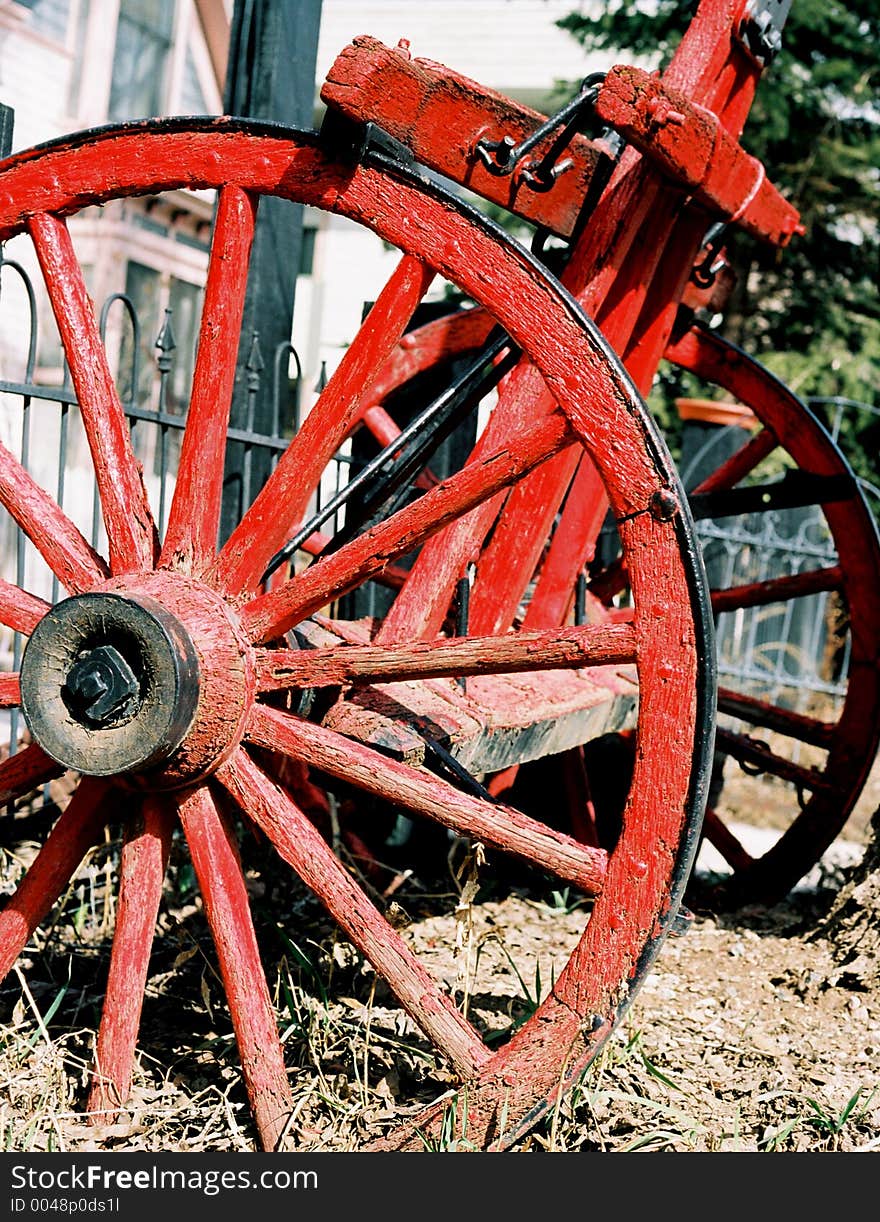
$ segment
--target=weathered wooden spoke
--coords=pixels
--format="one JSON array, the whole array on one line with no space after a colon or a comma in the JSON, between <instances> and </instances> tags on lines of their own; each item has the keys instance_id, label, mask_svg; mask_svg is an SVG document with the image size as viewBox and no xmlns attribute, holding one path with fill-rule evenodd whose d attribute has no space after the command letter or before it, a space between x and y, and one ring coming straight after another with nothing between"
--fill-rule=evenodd
<instances>
[{"instance_id":1,"label":"weathered wooden spoke","mask_svg":"<svg viewBox=\"0 0 880 1222\"><path fill-rule=\"evenodd\" d=\"M183 438L175 488L160 563L187 572L201 572L214 557L219 528L226 443L257 204L255 197L231 184L220 191L215 222L188 418Z\"/></svg>"},{"instance_id":2,"label":"weathered wooden spoke","mask_svg":"<svg viewBox=\"0 0 880 1222\"><path fill-rule=\"evenodd\" d=\"M0 913L0 980L6 977L31 936L48 914L75 873L87 851L98 841L105 822L112 817L113 802L104 783L89 779L81 783L71 801L62 813L16 891Z\"/></svg>"},{"instance_id":3,"label":"weathered wooden spoke","mask_svg":"<svg viewBox=\"0 0 880 1222\"><path fill-rule=\"evenodd\" d=\"M462 1078L471 1079L490 1058L488 1050L448 997L420 964L399 935L370 902L308 820L285 793L252 762L243 750L219 772L218 779L320 900L332 916L390 986L413 1019L424 1029Z\"/></svg>"},{"instance_id":4,"label":"weathered wooden spoke","mask_svg":"<svg viewBox=\"0 0 880 1222\"><path fill-rule=\"evenodd\" d=\"M0 502L35 546L63 587L71 594L80 593L91 588L110 574L107 566L49 494L44 491L6 448L0 445Z\"/></svg>"},{"instance_id":5,"label":"weathered wooden spoke","mask_svg":"<svg viewBox=\"0 0 880 1222\"><path fill-rule=\"evenodd\" d=\"M315 727L269 708L256 708L246 737L252 744L295 757L367 792L398 804L463 835L516 856L576 886L590 896L600 892L608 855L602 850L591 849L508 806L495 805L465 793L432 774L384 757L374 750L327 729Z\"/></svg>"},{"instance_id":6,"label":"weathered wooden spoke","mask_svg":"<svg viewBox=\"0 0 880 1222\"><path fill-rule=\"evenodd\" d=\"M290 687L303 688L424 678L451 677L632 663L636 662L636 634L630 625L599 625L540 632L524 632L499 636L454 638L412 645L331 647L306 650L267 649L257 654L258 686L263 692Z\"/></svg>"},{"instance_id":7,"label":"weathered wooden spoke","mask_svg":"<svg viewBox=\"0 0 880 1222\"><path fill-rule=\"evenodd\" d=\"M778 445L776 438L768 428L761 428L736 451L698 484L692 491L692 495L706 494L735 487L739 482L747 477Z\"/></svg>"},{"instance_id":8,"label":"weathered wooden spoke","mask_svg":"<svg viewBox=\"0 0 880 1222\"><path fill-rule=\"evenodd\" d=\"M36 744L32 743L0 762L0 805L4 805L35 789L43 783L59 775L64 771L63 767L50 757Z\"/></svg>"},{"instance_id":9,"label":"weathered wooden spoke","mask_svg":"<svg viewBox=\"0 0 880 1222\"><path fill-rule=\"evenodd\" d=\"M706 839L716 848L732 869L738 871L748 869L753 863L754 859L745 849L742 844L713 809L707 808L704 818L703 828Z\"/></svg>"},{"instance_id":10,"label":"weathered wooden spoke","mask_svg":"<svg viewBox=\"0 0 880 1222\"><path fill-rule=\"evenodd\" d=\"M48 603L4 579L0 579L0 623L12 629L29 635L50 608Z\"/></svg>"},{"instance_id":11,"label":"weathered wooden spoke","mask_svg":"<svg viewBox=\"0 0 880 1222\"><path fill-rule=\"evenodd\" d=\"M748 765L756 772L765 773L790 782L808 792L829 791L830 784L819 769L799 765L773 751L766 743L754 739L747 735L738 734L719 728L716 735L717 748L741 763Z\"/></svg>"},{"instance_id":12,"label":"weathered wooden spoke","mask_svg":"<svg viewBox=\"0 0 880 1222\"><path fill-rule=\"evenodd\" d=\"M819 748L828 748L833 740L836 726L832 723L797 713L785 707L760 700L721 686L718 692L718 708L720 712Z\"/></svg>"},{"instance_id":13,"label":"weathered wooden spoke","mask_svg":"<svg viewBox=\"0 0 880 1222\"><path fill-rule=\"evenodd\" d=\"M108 364L96 320L64 218L40 211L29 218L27 226L34 243L71 374L90 447L109 544L111 570L116 573L152 567L159 544L142 477L134 455L123 410Z\"/></svg>"},{"instance_id":14,"label":"weathered wooden spoke","mask_svg":"<svg viewBox=\"0 0 880 1222\"><path fill-rule=\"evenodd\" d=\"M94 1123L112 1123L130 1095L132 1069L155 928L176 817L175 807L168 800L146 797L139 814L131 815L126 827L119 869L119 890L110 966L96 1048L93 1079L86 1110Z\"/></svg>"},{"instance_id":15,"label":"weathered wooden spoke","mask_svg":"<svg viewBox=\"0 0 880 1222\"><path fill-rule=\"evenodd\" d=\"M216 566L215 581L225 590L255 589L275 552L282 546L303 517L310 496L327 464L351 430L362 401L377 373L399 340L414 311L430 285L434 272L418 259L405 255L377 300L326 387L269 480L223 548Z\"/></svg>"},{"instance_id":16,"label":"weathered wooden spoke","mask_svg":"<svg viewBox=\"0 0 880 1222\"><path fill-rule=\"evenodd\" d=\"M263 1145L270 1150L276 1148L293 1105L275 1018L252 923L246 886L234 836L205 786L181 799L179 813L202 894L237 1039L248 1096Z\"/></svg>"},{"instance_id":17,"label":"weathered wooden spoke","mask_svg":"<svg viewBox=\"0 0 880 1222\"><path fill-rule=\"evenodd\" d=\"M6 708L15 707L20 704L20 688L19 675L15 673L1 673L0 678L0 707Z\"/></svg>"},{"instance_id":18,"label":"weathered wooden spoke","mask_svg":"<svg viewBox=\"0 0 880 1222\"><path fill-rule=\"evenodd\" d=\"M720 589L713 589L711 593L713 609L716 613L787 602L791 599L841 589L844 578L843 570L839 564L756 582Z\"/></svg>"},{"instance_id":19,"label":"weathered wooden spoke","mask_svg":"<svg viewBox=\"0 0 880 1222\"><path fill-rule=\"evenodd\" d=\"M363 533L280 588L252 600L242 611L243 625L256 643L278 636L320 608L379 573L392 562L404 556L447 525L525 476L530 470L573 441L569 425L562 413L554 413L541 423L509 440L508 444L487 456L482 462L472 462L384 522Z\"/></svg>"}]
</instances>

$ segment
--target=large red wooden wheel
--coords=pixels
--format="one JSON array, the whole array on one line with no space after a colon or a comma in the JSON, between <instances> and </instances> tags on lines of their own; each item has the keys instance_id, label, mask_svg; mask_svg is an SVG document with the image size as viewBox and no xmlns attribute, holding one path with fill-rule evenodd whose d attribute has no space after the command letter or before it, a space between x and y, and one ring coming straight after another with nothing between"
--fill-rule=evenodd
<instances>
[{"instance_id":1,"label":"large red wooden wheel","mask_svg":"<svg viewBox=\"0 0 880 1222\"><path fill-rule=\"evenodd\" d=\"M670 345L665 358L702 380L710 389L721 388L754 413L761 427L694 489L702 517L771 512L761 504L760 488L771 494L780 487L760 482L761 465L768 459L784 460L804 482L792 504L820 506L837 562L799 572L777 572L764 581L711 589L715 614L752 608L789 606L820 591L837 591L845 606L848 643L845 693L832 713L809 716L737 689L734 680L718 689L718 711L726 720L718 735L719 754L780 782L784 824L771 846L760 853L749 852L730 829L734 818L720 790L716 806L707 810L702 831L728 864L730 873L700 887L698 900L715 908L777 902L816 864L846 824L862 792L880 745L880 547L876 525L852 472L830 435L808 407L767 369L709 328L694 325ZM493 321L480 309L467 309L432 322L404 336L364 402L358 420L385 444L394 436L381 400L428 370L477 351L486 341ZM592 587L606 601L626 587L625 567L616 561L608 572L595 571ZM772 748L762 739L768 732L774 736Z\"/></svg>"},{"instance_id":2,"label":"large red wooden wheel","mask_svg":"<svg viewBox=\"0 0 880 1222\"><path fill-rule=\"evenodd\" d=\"M284 1060L248 904L232 813L259 829L385 981L466 1091L467 1140L491 1148L513 1141L595 1054L632 998L676 913L695 849L712 751L713 649L701 568L677 478L635 392L597 331L560 287L478 216L396 166L337 161L314 136L227 120L170 120L103 129L14 156L0 167L0 240L27 231L33 242L63 342L90 447L109 545L107 558L96 554L62 510L6 450L0 451L0 501L43 556L67 594L55 607L8 582L0 584L0 621L29 636L20 673L0 676L3 706L21 703L35 742L0 766L0 789L7 801L67 766L84 778L0 918L0 975L6 974L108 821L126 813L118 911L89 1108L106 1115L128 1094L153 932L172 832L179 824L187 841L215 945L261 1145L276 1148L292 1107ZM629 666L639 682L638 751L621 837L612 853L585 846L510 807L494 804L287 710L290 688L341 687L377 680L608 666ZM571 444L584 447L594 460L617 518L635 606L632 623L503 636L297 650L284 647L285 634ZM578 944L535 1013L499 1048L492 1049L346 869L291 795L264 767L268 750L521 860L595 898ZM260 583L268 562L301 521L312 489L437 272L481 304L539 369L557 404L406 507L266 593ZM273 475L223 547L217 551L225 443L250 245L260 196L278 194L360 221L403 252L398 266ZM159 539L65 218L79 209L115 198L182 188L217 188L218 204L188 421L166 535ZM385 1147L421 1149L449 1113L447 1098L384 1137Z\"/></svg>"}]
</instances>

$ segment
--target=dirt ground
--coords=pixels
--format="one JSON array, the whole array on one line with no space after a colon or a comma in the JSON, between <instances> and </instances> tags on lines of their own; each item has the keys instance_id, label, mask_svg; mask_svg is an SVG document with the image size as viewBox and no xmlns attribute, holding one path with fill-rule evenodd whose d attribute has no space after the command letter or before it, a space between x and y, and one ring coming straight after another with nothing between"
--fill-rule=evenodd
<instances>
[{"instance_id":1,"label":"dirt ground","mask_svg":"<svg viewBox=\"0 0 880 1222\"><path fill-rule=\"evenodd\" d=\"M834 966L827 944L810 936L841 883L842 875L831 867L781 905L717 917L697 909L687 932L667 939L630 1012L575 1089L514 1149L520 1151L848 1151L880 1149L880 998L854 989ZM93 1125L82 1112L109 951L116 845L109 840L85 865L75 886L0 989L0 1148L8 1150L253 1151L255 1139L209 937L184 856L172 860L168 899L148 983L133 1095L128 1108L111 1124ZM255 916L278 1012L296 1104L284 1148L296 1150L360 1150L452 1082L414 1027L352 947L337 938L315 901L260 862L258 851L249 872ZM405 880L388 909L429 969L444 979L488 1038L519 1020L546 989L584 927L584 907L566 892L543 893L516 884L503 896L467 888L485 866L450 857L452 912L438 913L435 896ZM880 772L876 772L845 837L856 846L867 837L868 817L880 797ZM7 891L27 859L27 845L4 855ZM468 1149L466 1139L441 1148Z\"/></svg>"}]
</instances>

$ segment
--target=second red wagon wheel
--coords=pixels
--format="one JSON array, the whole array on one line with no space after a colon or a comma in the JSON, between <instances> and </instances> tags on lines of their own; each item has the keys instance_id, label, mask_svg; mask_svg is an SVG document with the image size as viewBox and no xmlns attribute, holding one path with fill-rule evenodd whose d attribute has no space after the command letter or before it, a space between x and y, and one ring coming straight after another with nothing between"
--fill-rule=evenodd
<instances>
[{"instance_id":1,"label":"second red wagon wheel","mask_svg":"<svg viewBox=\"0 0 880 1222\"><path fill-rule=\"evenodd\" d=\"M707 327L695 324L670 346L665 357L712 388L722 388L752 412L761 426L690 494L698 517L735 519L735 514L769 514L781 493L783 504L819 509L837 560L817 562L798 571L774 572L762 580L719 587L710 593L716 615L743 609L785 606L815 593L836 592L845 606L847 649L844 698L822 715L798 713L785 703L758 698L734 678L719 687L718 710L725 723L718 736L719 752L783 783L787 801L787 823L773 844L761 853L749 853L730 831L721 793L719 809L708 811L704 832L730 866L732 873L707 891L706 898L715 906L778 901L816 864L847 822L866 782L880 744L880 543L876 525L853 473L823 425L804 404L766 368ZM762 464L772 456L795 464L784 476L762 477ZM774 739L772 746L761 739L768 732Z\"/></svg>"},{"instance_id":2,"label":"second red wagon wheel","mask_svg":"<svg viewBox=\"0 0 880 1222\"><path fill-rule=\"evenodd\" d=\"M769 849L749 852L735 837L723 798L705 814L704 834L728 864L731 873L699 888L699 901L717 907L779 901L818 861L843 828L863 790L880 744L880 548L876 525L852 472L831 436L806 405L763 366L706 326L693 325L670 346L665 358L702 380L709 390L724 390L751 411L761 427L692 491L700 517L771 512L782 493L786 504L818 508L837 559L800 572L778 572L759 582L711 590L716 615L741 609L787 607L817 592L836 591L845 603L847 650L844 695L831 715L809 716L721 683L718 710L727 719L718 737L720 753L780 782L785 823ZM479 349L491 330L491 320L477 308L430 323L404 337L373 388L360 418L384 440L389 434L381 399L430 368ZM594 568L592 588L605 599L623 590L626 577L617 563L606 573ZM780 482L779 472L761 482L762 463L783 457L791 473ZM772 749L761 737L769 731L775 739Z\"/></svg>"},{"instance_id":3,"label":"second red wagon wheel","mask_svg":"<svg viewBox=\"0 0 880 1222\"><path fill-rule=\"evenodd\" d=\"M0 238L30 234L57 321L91 452L109 544L107 559L95 553L62 510L6 450L0 451L0 501L57 576L67 596L54 607L8 581L0 585L0 621L28 635L21 672L0 677L3 705L22 705L35 742L0 767L0 788L8 800L67 766L84 779L0 917L0 970L5 976L107 822L126 812L118 913L89 1107L103 1115L127 1096L153 933L172 832L179 825L188 846L214 940L259 1141L270 1150L282 1139L292 1108L288 1077L249 907L232 814L256 828L313 893L421 1031L456 1090L385 1134L380 1145L418 1150L437 1138L457 1101L472 1144L500 1149L526 1130L596 1053L631 1000L676 913L695 849L712 752L714 681L710 620L699 556L674 470L635 392L594 326L526 253L440 190L382 159L339 161L314 136L227 120L170 120L99 130L14 156L0 167ZM288 649L284 635L414 550L418 545L570 444L592 454L617 519L634 597L633 622L490 638L445 638L419 645ZM291 711L290 691L323 687L353 693L364 683L517 672L581 676L624 673L638 683L638 752L620 840L608 854ZM263 766L266 752L313 768L366 797L382 797L594 899L581 933L533 1015L494 1043L376 906L289 793ZM558 406L387 518L267 593L259 588L266 567L303 518L309 494L436 272L480 303L541 372ZM277 194L357 220L403 251L400 262L273 475L220 551L216 550L228 418L252 233L260 196ZM188 420L165 539L160 542L65 218L110 199L179 188L218 189L217 212Z\"/></svg>"}]
</instances>

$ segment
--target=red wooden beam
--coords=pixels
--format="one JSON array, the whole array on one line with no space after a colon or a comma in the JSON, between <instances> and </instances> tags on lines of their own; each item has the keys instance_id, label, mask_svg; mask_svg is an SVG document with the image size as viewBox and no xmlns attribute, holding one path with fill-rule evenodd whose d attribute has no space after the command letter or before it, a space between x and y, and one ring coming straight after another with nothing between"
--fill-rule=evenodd
<instances>
[{"instance_id":1,"label":"red wooden beam","mask_svg":"<svg viewBox=\"0 0 880 1222\"><path fill-rule=\"evenodd\" d=\"M574 136L564 153L573 165L558 178L549 192L536 191L517 173L501 177L491 174L473 150L481 138L496 140L508 135L517 143L537 129L546 117L427 59L411 59L408 50L390 48L373 38L362 35L342 51L330 69L320 95L327 104L358 123L373 121L410 149L416 159L489 200L565 238L572 234L604 149L581 135ZM553 134L534 151L537 157L552 144Z\"/></svg>"}]
</instances>

